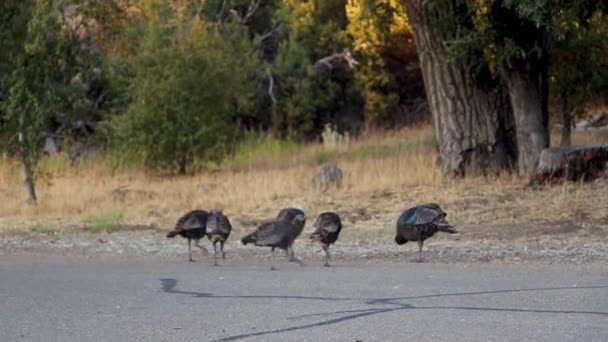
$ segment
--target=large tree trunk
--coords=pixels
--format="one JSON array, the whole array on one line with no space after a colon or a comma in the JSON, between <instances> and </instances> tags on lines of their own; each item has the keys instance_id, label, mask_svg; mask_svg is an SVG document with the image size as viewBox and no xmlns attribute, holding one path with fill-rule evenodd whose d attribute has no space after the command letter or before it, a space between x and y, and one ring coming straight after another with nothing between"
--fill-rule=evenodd
<instances>
[{"instance_id":1,"label":"large tree trunk","mask_svg":"<svg viewBox=\"0 0 608 342\"><path fill-rule=\"evenodd\" d=\"M36 203L37 199L34 182L32 169L30 161L30 151L25 133L25 127L24 118L22 114L19 119L18 141L22 164L23 175L24 177L24 182L26 193L26 198L28 203Z\"/></svg>"},{"instance_id":2,"label":"large tree trunk","mask_svg":"<svg viewBox=\"0 0 608 342\"><path fill-rule=\"evenodd\" d=\"M571 139L572 119L570 111L570 105L568 95L568 89L567 78L568 72L567 63L562 62L561 75L560 74L561 79L559 83L560 84L559 95L561 102L562 129L561 132L561 147L571 146Z\"/></svg>"},{"instance_id":3,"label":"large tree trunk","mask_svg":"<svg viewBox=\"0 0 608 342\"><path fill-rule=\"evenodd\" d=\"M456 61L451 60L444 49L443 41L449 38L433 24L440 20L440 15L423 0L409 0L405 3L410 20L414 28L417 47L428 101L430 106L439 154L444 170L453 175L463 176L468 173L484 172L490 169L498 170L510 167L517 153L513 130L513 117L505 86L493 78L487 66L475 70L473 64L463 60Z\"/></svg>"},{"instance_id":4,"label":"large tree trunk","mask_svg":"<svg viewBox=\"0 0 608 342\"><path fill-rule=\"evenodd\" d=\"M497 36L496 43L503 46L499 49L501 56L508 58L506 62L499 68L503 70L502 75L509 87L509 94L516 125L518 153L518 166L520 176L528 176L534 173L541 151L549 145L548 80L549 55L551 37L546 27L537 23L519 12L517 5L508 5L506 1L494 1L489 3L489 12L492 17ZM508 54L508 41L511 41L526 53ZM548 22L551 18L543 18Z\"/></svg>"},{"instance_id":5,"label":"large tree trunk","mask_svg":"<svg viewBox=\"0 0 608 342\"><path fill-rule=\"evenodd\" d=\"M567 95L562 94L562 109L561 107L562 122L563 124L561 134L561 146L566 147L571 145L571 139L572 119L569 107L569 103Z\"/></svg>"},{"instance_id":6,"label":"large tree trunk","mask_svg":"<svg viewBox=\"0 0 608 342\"><path fill-rule=\"evenodd\" d=\"M549 135L546 118L547 114L543 107L543 99L544 93L541 86L537 80L531 77L530 73L520 70L511 70L506 74L506 78L509 88L510 98L516 125L518 153L518 166L520 176L531 175L535 171L541 151L545 148L549 146Z\"/></svg>"}]
</instances>

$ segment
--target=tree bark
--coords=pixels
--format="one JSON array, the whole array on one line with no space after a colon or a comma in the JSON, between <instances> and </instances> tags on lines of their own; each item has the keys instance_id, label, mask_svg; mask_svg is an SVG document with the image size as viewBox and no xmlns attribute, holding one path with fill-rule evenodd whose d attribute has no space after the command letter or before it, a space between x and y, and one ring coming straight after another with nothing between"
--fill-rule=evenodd
<instances>
[{"instance_id":1,"label":"tree bark","mask_svg":"<svg viewBox=\"0 0 608 342\"><path fill-rule=\"evenodd\" d=\"M541 151L549 145L548 81L549 55L551 47L551 36L546 26L538 23L519 12L518 5L507 5L507 1L494 1L489 3L489 11L496 35L494 40L499 47L497 54L505 59L499 66L502 76L508 85L510 98L516 125L516 136L518 151L518 168L520 176L528 176L534 173ZM523 53L515 53L509 52L509 41L517 46ZM545 17L542 21L550 22L551 17ZM552 6L551 1L545 6Z\"/></svg>"},{"instance_id":2,"label":"tree bark","mask_svg":"<svg viewBox=\"0 0 608 342\"><path fill-rule=\"evenodd\" d=\"M513 113L515 118L518 155L518 167L520 176L528 176L533 174L538 163L539 156L542 150L549 146L549 135L546 118L547 114L543 107L543 96L545 96L541 85L538 80L533 77L529 71L520 69L514 69L508 71L505 77L507 81Z\"/></svg>"},{"instance_id":3,"label":"tree bark","mask_svg":"<svg viewBox=\"0 0 608 342\"><path fill-rule=\"evenodd\" d=\"M499 170L511 167L517 153L515 140L513 116L505 84L493 78L487 65L475 70L473 64L463 60L454 60L450 59L442 44L448 37L433 25L439 19L437 14L424 0L407 0L405 5L414 30L427 98L432 116L439 155L444 170L449 174L460 176L472 173L484 173L489 170Z\"/></svg>"},{"instance_id":4,"label":"tree bark","mask_svg":"<svg viewBox=\"0 0 608 342\"><path fill-rule=\"evenodd\" d=\"M562 128L561 137L561 147L571 146L571 138L572 120L569 105L568 98L566 94L562 94L562 106L561 111L563 124Z\"/></svg>"},{"instance_id":5,"label":"tree bark","mask_svg":"<svg viewBox=\"0 0 608 342\"><path fill-rule=\"evenodd\" d=\"M31 164L30 159L30 151L25 133L25 127L24 118L22 114L19 119L18 141L22 164L22 169L24 178L24 182L26 193L26 199L28 203L36 203L37 199Z\"/></svg>"},{"instance_id":6,"label":"tree bark","mask_svg":"<svg viewBox=\"0 0 608 342\"><path fill-rule=\"evenodd\" d=\"M570 111L570 105L568 96L567 75L567 63L562 63L561 77L560 86L560 90L559 95L562 101L561 106L562 125L561 138L561 147L571 146L571 139L572 119Z\"/></svg>"}]
</instances>

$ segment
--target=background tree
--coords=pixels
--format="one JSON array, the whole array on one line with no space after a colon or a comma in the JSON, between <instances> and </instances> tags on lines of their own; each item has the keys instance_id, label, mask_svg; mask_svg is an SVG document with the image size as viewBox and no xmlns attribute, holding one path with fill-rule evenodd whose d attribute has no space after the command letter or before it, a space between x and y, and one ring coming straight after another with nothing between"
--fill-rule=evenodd
<instances>
[{"instance_id":1,"label":"background tree","mask_svg":"<svg viewBox=\"0 0 608 342\"><path fill-rule=\"evenodd\" d=\"M366 125L386 128L408 119L408 105L415 104L417 99L424 96L420 80L419 72L412 29L405 13L405 9L400 1L394 0L370 1L357 1L349 0L346 5L346 10L349 21L347 31L353 40L353 48L360 63L354 70L358 88L362 94L365 105L364 112Z\"/></svg>"},{"instance_id":2,"label":"background tree","mask_svg":"<svg viewBox=\"0 0 608 342\"><path fill-rule=\"evenodd\" d=\"M553 19L554 27L554 38L550 77L551 93L555 106L558 110L562 120L561 145L566 146L571 145L571 128L573 124L572 119L582 114L587 104L594 103L598 104L608 99L608 58L606 58L606 49L608 49L608 17L600 8L589 11L588 7L575 6L556 13Z\"/></svg>"},{"instance_id":3,"label":"background tree","mask_svg":"<svg viewBox=\"0 0 608 342\"><path fill-rule=\"evenodd\" d=\"M427 96L432 116L439 155L444 170L449 174L462 176L470 172L474 173L491 169L499 170L509 168L516 156L513 116L505 83L493 75L480 47L471 48L456 57L448 42L458 40L476 29L470 10L466 3L457 1L431 1L413 0L405 2L410 22L414 28L419 58Z\"/></svg>"},{"instance_id":4,"label":"background tree","mask_svg":"<svg viewBox=\"0 0 608 342\"><path fill-rule=\"evenodd\" d=\"M183 174L188 167L221 160L238 142L236 114L246 110L250 105L251 94L255 92L255 71L259 63L254 49L244 48L236 54L233 47L214 27L210 27L197 16L176 14L167 2L158 1L146 9L147 18L139 29L145 37L139 45L139 53L128 67L133 75L129 84L129 93L133 96L126 112L113 120L115 142L126 155L135 156L150 167L174 169Z\"/></svg>"},{"instance_id":5,"label":"background tree","mask_svg":"<svg viewBox=\"0 0 608 342\"><path fill-rule=\"evenodd\" d=\"M473 68L465 71L472 74L478 79L490 70L490 76L507 85L508 93L515 125L518 170L520 175L529 175L534 172L541 151L549 145L549 113L548 106L549 84L549 65L551 54L551 38L556 30L553 20L557 14L579 8L592 12L599 8L597 1L552 1L540 0L514 1L508 0L498 1L436 0L423 2L413 1L406 1L409 11L418 16L420 29L417 33L418 42L422 55L429 39L435 46L448 52L448 58L440 61L433 69L435 73L446 74L441 68L454 63L463 63ZM463 125L464 135L469 136L483 124ZM450 117L451 108L434 113L435 121L439 117ZM433 90L429 80L425 79L429 99L433 107ZM500 122L510 122L509 114L505 111ZM468 102L475 102L476 96L472 96ZM427 67L421 56L423 70ZM455 158L454 149L449 155ZM440 32L429 36L428 32ZM461 91L460 87L456 84L456 90ZM436 128L444 126L436 124Z\"/></svg>"},{"instance_id":6,"label":"background tree","mask_svg":"<svg viewBox=\"0 0 608 342\"><path fill-rule=\"evenodd\" d=\"M5 123L4 128L10 146L17 148L22 162L28 201L36 202L36 194L34 182L36 165L41 152L43 131L54 128L69 130L74 120L85 107L90 109L90 88L81 86L86 74L94 73L96 57L81 38L79 28L87 24L83 18L76 25L71 21L74 17L69 15L68 10L78 11L77 7L67 7L68 3L51 0L33 0L21 2L5 2L6 27L13 30L10 37L10 51L5 52L11 60L3 60L3 68L10 68L9 78L2 83L2 93L6 94L2 102Z\"/></svg>"}]
</instances>

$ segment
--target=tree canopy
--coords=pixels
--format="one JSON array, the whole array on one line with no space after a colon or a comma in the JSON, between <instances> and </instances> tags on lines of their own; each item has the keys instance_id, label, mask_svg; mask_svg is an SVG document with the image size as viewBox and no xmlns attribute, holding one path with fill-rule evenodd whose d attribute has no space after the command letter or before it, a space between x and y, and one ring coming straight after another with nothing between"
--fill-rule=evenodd
<instances>
[{"instance_id":1,"label":"tree canopy","mask_svg":"<svg viewBox=\"0 0 608 342\"><path fill-rule=\"evenodd\" d=\"M561 120L567 129L589 101L604 102L608 93L607 24L604 2L564 0L489 1L451 0L306 0L109 0L105 1L9 0L0 2L0 135L3 151L20 156L33 184L37 161L49 136L66 150L89 141L151 167L179 172L201 169L230 155L242 137L253 131L301 141L317 140L326 124L352 134L378 129L391 129L420 119L432 121L443 170L454 175L465 175L473 171L517 168L522 175L533 169L541 149L548 147L551 117Z\"/></svg>"}]
</instances>

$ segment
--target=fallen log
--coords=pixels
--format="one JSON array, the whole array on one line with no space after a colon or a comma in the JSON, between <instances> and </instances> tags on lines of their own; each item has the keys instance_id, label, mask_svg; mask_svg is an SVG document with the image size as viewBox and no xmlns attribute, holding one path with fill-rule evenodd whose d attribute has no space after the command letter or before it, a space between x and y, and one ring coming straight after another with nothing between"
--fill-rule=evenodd
<instances>
[{"instance_id":1,"label":"fallen log","mask_svg":"<svg viewBox=\"0 0 608 342\"><path fill-rule=\"evenodd\" d=\"M530 181L531 185L550 183L558 183L564 181L591 181L601 176L608 168L608 144L600 144L596 145L584 145L564 147L556 147L546 148L541 152L535 174Z\"/></svg>"}]
</instances>

